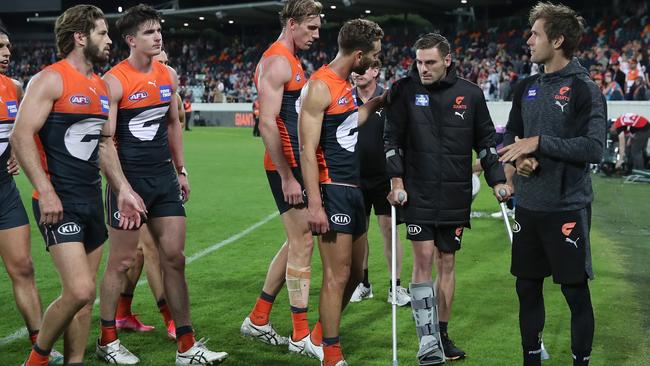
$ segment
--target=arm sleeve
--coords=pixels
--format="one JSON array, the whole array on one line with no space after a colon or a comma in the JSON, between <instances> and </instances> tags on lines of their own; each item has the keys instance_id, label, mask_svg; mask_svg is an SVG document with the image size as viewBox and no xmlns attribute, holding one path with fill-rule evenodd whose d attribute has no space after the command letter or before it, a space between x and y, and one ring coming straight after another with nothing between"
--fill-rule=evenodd
<instances>
[{"instance_id":1,"label":"arm sleeve","mask_svg":"<svg viewBox=\"0 0 650 366\"><path fill-rule=\"evenodd\" d=\"M403 177L404 173L404 156L402 148L405 142L408 119L408 111L405 104L405 99L404 86L402 81L397 81L391 88L388 94L386 112L387 110L384 131L384 144L386 160L386 170L389 177Z\"/></svg>"},{"instance_id":2,"label":"arm sleeve","mask_svg":"<svg viewBox=\"0 0 650 366\"><path fill-rule=\"evenodd\" d=\"M573 105L575 109L573 115L579 127L574 135L570 137L559 137L544 135L540 135L538 152L549 157L575 163L598 163L601 159L605 143L606 131L606 106L598 87L593 82L580 82L576 92L576 97Z\"/></svg>"},{"instance_id":3,"label":"arm sleeve","mask_svg":"<svg viewBox=\"0 0 650 366\"><path fill-rule=\"evenodd\" d=\"M513 101L507 124L503 142L504 147L514 143L516 137L522 138L524 135L523 121L521 107L521 101L525 87L528 83L524 80L516 85L513 95Z\"/></svg>"},{"instance_id":4,"label":"arm sleeve","mask_svg":"<svg viewBox=\"0 0 650 366\"><path fill-rule=\"evenodd\" d=\"M485 99L482 93L478 93L478 102L476 106L474 121L474 147L480 161L482 167L485 172L486 181L492 187L499 183L505 183L506 179L504 174L503 167L499 161L496 148L495 135L496 134L493 122L489 113Z\"/></svg>"}]
</instances>

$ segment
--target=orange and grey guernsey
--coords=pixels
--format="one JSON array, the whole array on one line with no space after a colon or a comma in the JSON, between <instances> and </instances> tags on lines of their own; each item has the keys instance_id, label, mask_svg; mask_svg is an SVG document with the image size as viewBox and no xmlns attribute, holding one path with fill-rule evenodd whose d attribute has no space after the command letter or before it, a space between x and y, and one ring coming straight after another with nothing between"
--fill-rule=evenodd
<instances>
[{"instance_id":1,"label":"orange and grey guernsey","mask_svg":"<svg viewBox=\"0 0 650 366\"><path fill-rule=\"evenodd\" d=\"M172 169L167 130L168 118L167 114L173 95L171 76L166 65L158 62L152 62L151 69L148 73L142 73L131 66L128 60L124 60L110 70L108 74L113 75L120 82L122 89L122 97L118 104L116 131L115 137L119 157L124 173L131 177L150 177L168 174Z\"/></svg>"},{"instance_id":2,"label":"orange and grey guernsey","mask_svg":"<svg viewBox=\"0 0 650 366\"><path fill-rule=\"evenodd\" d=\"M320 179L320 183L341 183L359 185L360 173L358 154L356 148L358 133L358 108L352 94L352 87L349 81L341 78L325 64L311 76L310 80L319 80L326 84L330 92L331 102L325 111L323 119L319 146L317 152Z\"/></svg>"},{"instance_id":3,"label":"orange and grey guernsey","mask_svg":"<svg viewBox=\"0 0 650 366\"><path fill-rule=\"evenodd\" d=\"M0 183L5 182L11 178L11 175L6 171L7 162L11 155L11 147L9 144L9 139L14 123L18 108L17 92L17 88L12 79L1 74L0 75Z\"/></svg>"},{"instance_id":4,"label":"orange and grey guernsey","mask_svg":"<svg viewBox=\"0 0 650 366\"><path fill-rule=\"evenodd\" d=\"M57 72L61 77L63 88L62 96L53 103L52 109L43 126L35 138L41 157L42 164L57 194L62 201L70 203L86 202L90 199L101 197L101 178L99 172L98 145L103 125L108 121L109 105L108 92L105 82L94 73L89 79L69 64L65 59L49 66L45 70ZM33 197L39 199L36 190Z\"/></svg>"},{"instance_id":5,"label":"orange and grey guernsey","mask_svg":"<svg viewBox=\"0 0 650 366\"><path fill-rule=\"evenodd\" d=\"M273 56L284 56L290 64L292 77L284 86L282 102L279 115L276 118L276 123L278 127L281 139L283 153L290 167L294 168L298 166L299 160L299 155L298 132L297 125L298 123L299 101L301 90L306 82L304 72L302 68L300 60L288 49L281 42L275 42L265 51L256 69L254 79L256 87L259 89L258 81L261 63L265 58ZM275 171L276 169L267 150L264 159L264 166L267 171Z\"/></svg>"}]
</instances>

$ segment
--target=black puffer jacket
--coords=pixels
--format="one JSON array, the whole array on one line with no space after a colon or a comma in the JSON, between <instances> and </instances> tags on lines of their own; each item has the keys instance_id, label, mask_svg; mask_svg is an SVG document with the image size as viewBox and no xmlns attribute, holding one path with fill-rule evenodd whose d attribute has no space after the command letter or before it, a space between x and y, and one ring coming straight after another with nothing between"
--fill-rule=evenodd
<instances>
[{"instance_id":1,"label":"black puffer jacket","mask_svg":"<svg viewBox=\"0 0 650 366\"><path fill-rule=\"evenodd\" d=\"M448 69L446 78L430 86L422 86L417 69L414 64L409 75L395 83L389 92L386 123L384 135L388 176L403 178L406 192L410 195L408 203L398 211L400 220L410 223L433 224L437 226L468 225L471 203L472 148L478 153L490 187L505 182L505 177L495 149L495 130L482 91L477 85L457 76L453 63Z\"/></svg>"}]
</instances>

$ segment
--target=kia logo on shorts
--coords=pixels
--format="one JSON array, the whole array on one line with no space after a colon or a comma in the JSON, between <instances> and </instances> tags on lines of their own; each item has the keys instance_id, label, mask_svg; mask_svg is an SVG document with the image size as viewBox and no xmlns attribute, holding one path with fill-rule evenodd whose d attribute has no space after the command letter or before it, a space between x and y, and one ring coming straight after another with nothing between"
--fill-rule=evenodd
<instances>
[{"instance_id":1,"label":"kia logo on shorts","mask_svg":"<svg viewBox=\"0 0 650 366\"><path fill-rule=\"evenodd\" d=\"M82 230L81 229L79 225L73 222L67 222L69 223L62 224L57 230L58 233L64 235L73 235L78 233Z\"/></svg>"},{"instance_id":2,"label":"kia logo on shorts","mask_svg":"<svg viewBox=\"0 0 650 366\"><path fill-rule=\"evenodd\" d=\"M351 217L346 214L333 214L330 219L334 224L343 225L348 225L351 221Z\"/></svg>"},{"instance_id":3,"label":"kia logo on shorts","mask_svg":"<svg viewBox=\"0 0 650 366\"><path fill-rule=\"evenodd\" d=\"M411 224L407 226L407 230L408 234L412 235L416 235L420 233L421 233L422 229L420 226Z\"/></svg>"}]
</instances>

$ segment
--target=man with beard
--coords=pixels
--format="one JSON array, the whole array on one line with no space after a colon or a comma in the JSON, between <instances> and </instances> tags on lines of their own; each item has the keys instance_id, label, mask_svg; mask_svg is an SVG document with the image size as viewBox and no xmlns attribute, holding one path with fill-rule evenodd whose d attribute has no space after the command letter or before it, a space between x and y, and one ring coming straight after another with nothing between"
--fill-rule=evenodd
<instances>
[{"instance_id":1,"label":"man with beard","mask_svg":"<svg viewBox=\"0 0 650 366\"><path fill-rule=\"evenodd\" d=\"M31 81L17 115L15 130L11 138L18 159L35 189L33 203L34 215L62 282L62 293L46 310L33 350L25 364L29 366L47 365L52 345L64 333L66 365L81 365L88 335L92 307L95 297L95 277L102 252L100 248L106 238L101 197L100 165L109 182L119 190L117 204L121 214L120 225L126 229L140 223L140 216L144 211L144 206L139 198L131 189L119 168L115 151L105 148L113 145L107 122L109 109L107 85L93 72L93 65L107 62L111 42L104 16L100 9L89 5L78 5L67 10L56 20L55 29L57 49L62 60L40 71Z\"/></svg>"},{"instance_id":2,"label":"man with beard","mask_svg":"<svg viewBox=\"0 0 650 366\"><path fill-rule=\"evenodd\" d=\"M0 200L2 204L0 211L0 254L12 283L13 291L17 307L25 322L30 340L33 346L38 335L42 318L39 294L34 281L34 269L30 249L30 234L28 218L12 175L19 175L19 169L9 143L9 139L23 92L22 86L18 81L5 76L8 69L11 55L11 45L8 31L0 20ZM50 355L51 365L63 361L63 355L53 350Z\"/></svg>"},{"instance_id":3,"label":"man with beard","mask_svg":"<svg viewBox=\"0 0 650 366\"><path fill-rule=\"evenodd\" d=\"M311 334L307 318L313 247L313 238L306 219L306 207L304 203L302 174L299 167L298 116L300 105L300 92L306 81L300 60L296 55L297 50L308 50L319 37L321 4L312 0L291 0L286 2L280 14L280 20L283 28L279 37L263 55L256 69L255 80L259 93L260 123L260 132L266 148L264 164L269 184L283 223L287 239L270 263L262 290L251 312L244 320L240 328L242 334L272 345L287 345L290 351L322 359L322 333L320 323L316 323ZM278 335L269 319L274 300L286 281L292 315L293 332L289 338Z\"/></svg>"},{"instance_id":4,"label":"man with beard","mask_svg":"<svg viewBox=\"0 0 650 366\"><path fill-rule=\"evenodd\" d=\"M298 123L301 169L306 189L308 202L307 217L310 229L314 233L320 235L319 246L323 267L323 282L321 290L319 308L323 331L324 366L346 366L339 339L339 328L342 311L362 278L365 247L362 239L367 227L362 191L359 187L359 160L356 152L357 130L383 103L383 96L369 101L360 108L356 106L349 81L351 72L364 73L373 63L378 61L383 35L382 29L372 21L357 19L346 22L338 33L338 53L331 63L322 67L314 73L301 93L301 107Z\"/></svg>"},{"instance_id":5,"label":"man with beard","mask_svg":"<svg viewBox=\"0 0 650 366\"><path fill-rule=\"evenodd\" d=\"M105 77L110 93L110 112L108 124L115 131L119 161L130 185L144 200L148 217L147 226L159 250L162 270L164 291L176 328L177 351L175 365L204 364L225 360L227 353L210 351L201 341L196 341L190 317L189 295L185 275L185 214L184 203L189 197L190 189L184 164L182 137L178 115L178 101L174 96L178 86L178 77L173 69L152 59L162 51L161 17L151 6L141 4L126 10L115 25L130 49L130 56L111 69ZM106 189L110 244L109 254L100 293L100 312L101 334L96 347L96 355L107 363L136 364L140 360L122 345L117 335L115 317L117 305L126 275L136 256L139 234L138 228L126 230L118 224L122 216L116 207L116 186L109 183Z\"/></svg>"},{"instance_id":6,"label":"man with beard","mask_svg":"<svg viewBox=\"0 0 650 366\"><path fill-rule=\"evenodd\" d=\"M407 226L407 238L412 241L414 257L413 279L410 285L411 303L420 345L417 355L420 365L432 365L464 357L466 353L454 345L447 332L455 289L455 253L461 249L461 241L464 228L469 226L472 197L472 149L475 150L485 172L486 179L500 201L509 199L509 187L505 185L505 175L496 153L495 132L482 91L477 85L458 77L450 53L450 45L445 37L436 33L428 33L415 42L415 61L409 75L394 84L389 94L387 120L385 128L386 167L392 182L392 189L388 200L394 205L401 205L397 214ZM436 283L432 283L432 268L435 262L437 273ZM400 202L400 194L407 199ZM500 189L505 190L505 195L500 195Z\"/></svg>"}]
</instances>

